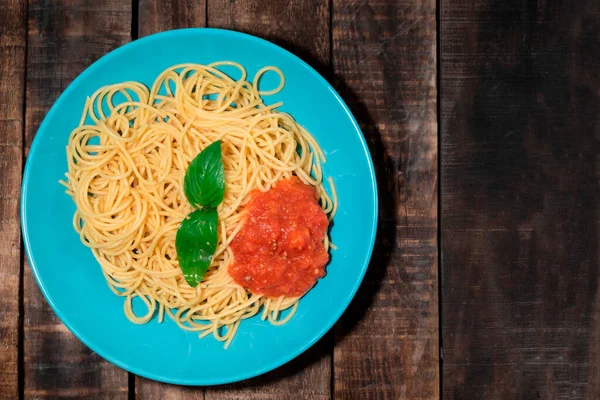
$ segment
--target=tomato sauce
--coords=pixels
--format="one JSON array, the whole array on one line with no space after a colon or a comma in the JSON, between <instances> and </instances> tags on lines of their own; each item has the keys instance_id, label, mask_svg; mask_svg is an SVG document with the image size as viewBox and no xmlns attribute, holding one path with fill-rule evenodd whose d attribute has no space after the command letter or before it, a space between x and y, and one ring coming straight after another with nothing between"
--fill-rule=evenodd
<instances>
[{"instance_id":1,"label":"tomato sauce","mask_svg":"<svg viewBox=\"0 0 600 400\"><path fill-rule=\"evenodd\" d=\"M296 177L278 181L268 192L253 191L249 202L245 207L246 216L243 226L231 243L234 258L228 269L230 276L239 284L254 293L272 297L284 295L288 297L300 297L313 287L317 280L325 275L325 266L329 259L323 243L329 220L317 201L318 196L315 188L302 182Z\"/></svg>"}]
</instances>

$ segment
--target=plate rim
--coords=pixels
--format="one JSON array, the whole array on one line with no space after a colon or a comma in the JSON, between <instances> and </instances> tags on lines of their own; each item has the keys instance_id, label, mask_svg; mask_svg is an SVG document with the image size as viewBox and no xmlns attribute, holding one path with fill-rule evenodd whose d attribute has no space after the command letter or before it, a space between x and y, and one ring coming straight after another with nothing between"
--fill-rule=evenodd
<instances>
[{"instance_id":1,"label":"plate rim","mask_svg":"<svg viewBox=\"0 0 600 400\"><path fill-rule=\"evenodd\" d=\"M105 360L122 369L145 378L165 383L186 386L204 386L221 385L249 379L266 373L282 366L305 352L324 336L340 319L348 308L363 280L372 256L377 234L379 208L378 197L378 186L372 157L362 130L349 108L339 94L325 78L312 67L293 53L267 40L242 32L217 28L183 28L156 33L124 44L105 54L83 70L64 90L49 109L37 130L26 159L22 179L20 201L20 220L25 253L36 282L46 300L63 325L82 343ZM188 33L202 35L216 35L225 40L231 37L237 37L269 47L274 51L289 57L296 63L305 69L330 91L343 109L357 133L362 149L366 155L368 168L371 179L372 200L374 205L368 251L365 255L365 260L355 285L341 304L343 304L330 320L313 337L298 348L271 362L245 373L235 373L224 379L204 379L200 376L196 379L184 379L147 372L142 368L122 361L116 356L109 354L102 348L90 345L88 341L70 321L68 317L56 307L39 276L34 255L31 251L26 214L28 185L30 178L30 158L35 158L40 142L38 133L45 131L49 119L56 111L70 92L94 70L101 68L103 64L143 42L155 40L173 40L176 36Z\"/></svg>"}]
</instances>

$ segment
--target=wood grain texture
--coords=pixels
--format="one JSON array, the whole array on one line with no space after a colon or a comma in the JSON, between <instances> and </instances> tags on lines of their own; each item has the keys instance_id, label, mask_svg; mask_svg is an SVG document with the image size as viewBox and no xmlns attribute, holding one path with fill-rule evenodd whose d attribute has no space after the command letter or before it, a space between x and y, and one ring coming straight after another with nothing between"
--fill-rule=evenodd
<instances>
[{"instance_id":1,"label":"wood grain texture","mask_svg":"<svg viewBox=\"0 0 600 400\"><path fill-rule=\"evenodd\" d=\"M600 114L600 38L600 4L596 1L481 1L443 0L441 11L441 117L442 203L443 393L445 398L530 399L600 399L600 315L598 227Z\"/></svg>"},{"instance_id":2,"label":"wood grain texture","mask_svg":"<svg viewBox=\"0 0 600 400\"><path fill-rule=\"evenodd\" d=\"M377 241L367 275L352 304L336 327L336 344L334 352L335 399L436 399L439 393L438 334L437 159L436 66L436 4L434 0L407 1L385 0L359 1L333 0L333 65L335 84L357 118L366 137L374 159L379 185L380 215Z\"/></svg>"},{"instance_id":3,"label":"wood grain texture","mask_svg":"<svg viewBox=\"0 0 600 400\"><path fill-rule=\"evenodd\" d=\"M23 140L23 109L25 81L26 41L26 7L19 0L0 2L0 187L2 191L0 198L0 279L0 399L16 399L19 395L19 350L20 292L21 267L19 209L19 199L21 180Z\"/></svg>"},{"instance_id":4,"label":"wood grain texture","mask_svg":"<svg viewBox=\"0 0 600 400\"><path fill-rule=\"evenodd\" d=\"M138 36L143 37L155 33L175 29L201 27L205 27L206 23L206 0L139 0L138 29Z\"/></svg>"},{"instance_id":5,"label":"wood grain texture","mask_svg":"<svg viewBox=\"0 0 600 400\"><path fill-rule=\"evenodd\" d=\"M130 40L131 4L116 0L86 1L43 1L30 0L29 5L29 21L27 67L26 153L43 117L59 95L76 76L97 59L111 50ZM101 359L73 336L54 314L41 294L28 266L25 266L24 289L24 393L26 398L58 398L65 397L126 399L128 395L128 376L126 372Z\"/></svg>"},{"instance_id":6,"label":"wood grain texture","mask_svg":"<svg viewBox=\"0 0 600 400\"><path fill-rule=\"evenodd\" d=\"M135 397L144 400L177 400L181 399L192 400L204 400L204 387L191 387L171 385L146 379L138 376L135 376Z\"/></svg>"},{"instance_id":7,"label":"wood grain texture","mask_svg":"<svg viewBox=\"0 0 600 400\"><path fill-rule=\"evenodd\" d=\"M245 381L233 384L220 386L206 389L205 400L236 400L240 399L255 400L295 400L302 399L327 400L331 398L331 356L332 340L331 335L327 335L298 357L286 364L264 375Z\"/></svg>"},{"instance_id":8,"label":"wood grain texture","mask_svg":"<svg viewBox=\"0 0 600 400\"><path fill-rule=\"evenodd\" d=\"M294 53L327 77L330 75L330 17L329 2L325 0L292 0L283 2L275 0L208 0L208 27L231 29L252 34L268 40Z\"/></svg>"}]
</instances>

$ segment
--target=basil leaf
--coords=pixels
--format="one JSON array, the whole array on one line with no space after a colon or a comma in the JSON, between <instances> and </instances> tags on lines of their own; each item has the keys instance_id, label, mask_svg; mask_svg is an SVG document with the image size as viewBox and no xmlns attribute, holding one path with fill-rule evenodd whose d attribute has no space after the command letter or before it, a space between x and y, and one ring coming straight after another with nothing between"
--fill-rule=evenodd
<instances>
[{"instance_id":1,"label":"basil leaf","mask_svg":"<svg viewBox=\"0 0 600 400\"><path fill-rule=\"evenodd\" d=\"M221 141L219 140L214 142L207 147L194 158L187 170L184 179L184 193L190 203L196 208L203 207L217 207L222 201L224 196L225 184L224 168L221 153Z\"/></svg>"},{"instance_id":2,"label":"basil leaf","mask_svg":"<svg viewBox=\"0 0 600 400\"><path fill-rule=\"evenodd\" d=\"M185 279L191 287L196 287L200 282L208 269L217 246L218 215L216 209L212 208L205 208L193 211L188 217L182 221L177 233L175 242L179 264Z\"/></svg>"}]
</instances>

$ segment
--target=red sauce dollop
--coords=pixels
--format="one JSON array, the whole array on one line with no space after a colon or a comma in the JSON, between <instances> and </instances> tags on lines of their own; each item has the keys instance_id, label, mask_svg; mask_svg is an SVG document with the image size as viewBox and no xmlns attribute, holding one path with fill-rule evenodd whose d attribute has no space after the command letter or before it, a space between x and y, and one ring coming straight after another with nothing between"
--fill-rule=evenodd
<instances>
[{"instance_id":1,"label":"red sauce dollop","mask_svg":"<svg viewBox=\"0 0 600 400\"><path fill-rule=\"evenodd\" d=\"M239 284L254 293L272 297L286 296L291 297L300 297L315 285L317 280L325 275L325 266L329 259L323 243L329 220L317 201L318 196L315 188L302 182L296 177L278 181L268 192L253 191L249 202L245 207L246 216L243 226L231 243L234 259L228 269L230 276Z\"/></svg>"}]
</instances>

